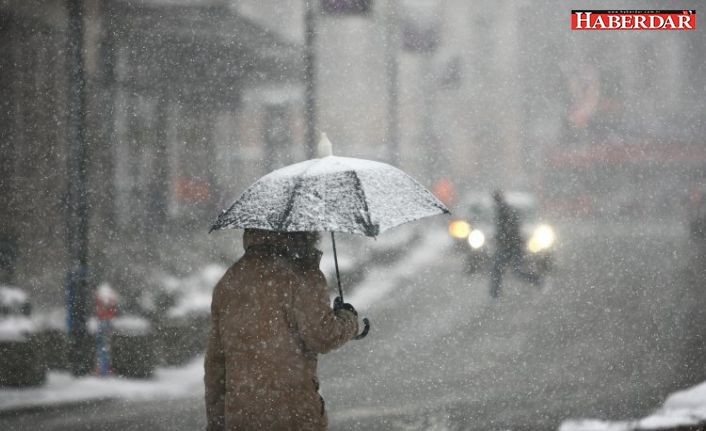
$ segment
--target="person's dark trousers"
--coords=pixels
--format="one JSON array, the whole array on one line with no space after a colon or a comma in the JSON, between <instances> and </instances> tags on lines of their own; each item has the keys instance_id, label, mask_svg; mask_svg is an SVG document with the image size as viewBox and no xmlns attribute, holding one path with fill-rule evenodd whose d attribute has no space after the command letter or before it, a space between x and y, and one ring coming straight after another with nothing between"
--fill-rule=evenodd
<instances>
[{"instance_id":1,"label":"person's dark trousers","mask_svg":"<svg viewBox=\"0 0 706 431\"><path fill-rule=\"evenodd\" d=\"M522 267L523 259L522 253L516 250L505 250L496 252L490 276L490 293L491 297L496 298L499 296L502 285L503 274L508 266L512 265L513 272L520 278L532 284L539 285L541 281L540 275L529 272L523 271Z\"/></svg>"},{"instance_id":2,"label":"person's dark trousers","mask_svg":"<svg viewBox=\"0 0 706 431\"><path fill-rule=\"evenodd\" d=\"M512 265L513 272L521 279L534 285L539 285L541 282L541 275L538 273L533 273L530 269L524 268L523 261L523 255L521 251L517 250L516 252L511 254L510 258L508 260Z\"/></svg>"},{"instance_id":3,"label":"person's dark trousers","mask_svg":"<svg viewBox=\"0 0 706 431\"><path fill-rule=\"evenodd\" d=\"M494 259L493 266L491 270L490 279L490 294L492 298L498 298L502 284L502 279L505 269L509 263L512 254L500 251L495 253Z\"/></svg>"}]
</instances>

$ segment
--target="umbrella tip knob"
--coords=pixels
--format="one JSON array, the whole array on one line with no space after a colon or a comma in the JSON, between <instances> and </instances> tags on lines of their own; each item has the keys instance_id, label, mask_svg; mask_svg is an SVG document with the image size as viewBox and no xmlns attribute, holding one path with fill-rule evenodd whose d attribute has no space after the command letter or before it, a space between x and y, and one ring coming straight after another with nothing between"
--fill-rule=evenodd
<instances>
[{"instance_id":1,"label":"umbrella tip knob","mask_svg":"<svg viewBox=\"0 0 706 431\"><path fill-rule=\"evenodd\" d=\"M322 132L320 140L318 144L317 149L318 157L321 158L333 155L332 144L325 133Z\"/></svg>"}]
</instances>

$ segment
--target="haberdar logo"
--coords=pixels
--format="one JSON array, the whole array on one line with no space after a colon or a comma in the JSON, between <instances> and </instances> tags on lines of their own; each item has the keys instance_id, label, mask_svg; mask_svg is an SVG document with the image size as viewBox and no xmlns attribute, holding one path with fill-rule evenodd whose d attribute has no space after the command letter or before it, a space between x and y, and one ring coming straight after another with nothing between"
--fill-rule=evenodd
<instances>
[{"instance_id":1,"label":"haberdar logo","mask_svg":"<svg viewBox=\"0 0 706 431\"><path fill-rule=\"evenodd\" d=\"M572 10L571 15L571 30L696 30L696 10Z\"/></svg>"}]
</instances>

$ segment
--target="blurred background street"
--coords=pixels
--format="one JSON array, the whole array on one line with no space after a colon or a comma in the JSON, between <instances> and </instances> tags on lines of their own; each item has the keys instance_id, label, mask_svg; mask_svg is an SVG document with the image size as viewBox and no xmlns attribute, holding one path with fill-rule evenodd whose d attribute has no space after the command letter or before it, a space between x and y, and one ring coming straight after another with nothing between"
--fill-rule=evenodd
<instances>
[{"instance_id":1,"label":"blurred background street","mask_svg":"<svg viewBox=\"0 0 706 431\"><path fill-rule=\"evenodd\" d=\"M489 299L487 275L464 275L460 255L453 254L443 225L438 224L412 244L402 258L388 265L364 267L365 276L349 297L374 324L369 337L321 358L322 393L329 409L331 430L406 429L492 430L556 429L561 421L570 417L637 418L657 407L669 393L706 378L702 357L705 345L699 323L704 317L703 277L696 283L687 273L692 252L683 226L581 225L559 225L559 270L539 289L510 276L499 301ZM95 429L108 430L190 430L203 428L202 387L195 386L193 396L180 395L171 400L98 402L70 408L26 413L0 419L6 429L69 430ZM376 301L378 287L387 288L384 298ZM631 251L637 248L648 251L637 256Z\"/></svg>"}]
</instances>

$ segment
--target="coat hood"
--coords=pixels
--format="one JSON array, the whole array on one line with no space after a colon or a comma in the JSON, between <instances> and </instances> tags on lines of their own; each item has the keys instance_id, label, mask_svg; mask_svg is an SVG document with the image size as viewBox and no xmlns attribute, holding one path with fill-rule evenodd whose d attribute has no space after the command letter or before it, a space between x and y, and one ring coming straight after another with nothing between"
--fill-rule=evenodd
<instances>
[{"instance_id":1,"label":"coat hood","mask_svg":"<svg viewBox=\"0 0 706 431\"><path fill-rule=\"evenodd\" d=\"M296 240L295 235L285 232L279 232L256 229L245 229L243 237L243 246L245 250L247 250L255 246L270 246L276 248L293 248L296 244Z\"/></svg>"},{"instance_id":2,"label":"coat hood","mask_svg":"<svg viewBox=\"0 0 706 431\"><path fill-rule=\"evenodd\" d=\"M315 248L319 237L317 232L280 232L257 229L244 229L243 245L245 250L264 250L272 254L290 257L308 267L312 265L319 266L322 252Z\"/></svg>"}]
</instances>

